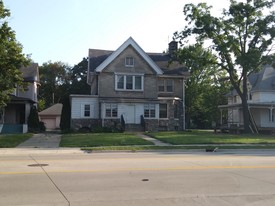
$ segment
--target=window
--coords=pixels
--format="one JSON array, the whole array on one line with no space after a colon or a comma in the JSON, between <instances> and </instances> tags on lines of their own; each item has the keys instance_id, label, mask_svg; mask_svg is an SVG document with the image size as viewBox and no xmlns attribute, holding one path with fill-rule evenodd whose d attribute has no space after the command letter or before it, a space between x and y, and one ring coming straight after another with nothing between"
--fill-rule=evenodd
<instances>
[{"instance_id":1,"label":"window","mask_svg":"<svg viewBox=\"0 0 275 206\"><path fill-rule=\"evenodd\" d=\"M126 76L126 89L129 90L133 90L133 76Z\"/></svg>"},{"instance_id":2,"label":"window","mask_svg":"<svg viewBox=\"0 0 275 206\"><path fill-rule=\"evenodd\" d=\"M116 117L118 116L118 112L116 111L118 111L117 106L117 104L106 104L105 109L105 117L110 117L108 118Z\"/></svg>"},{"instance_id":3,"label":"window","mask_svg":"<svg viewBox=\"0 0 275 206\"><path fill-rule=\"evenodd\" d=\"M124 89L124 76L122 75L117 75L117 89Z\"/></svg>"},{"instance_id":4,"label":"window","mask_svg":"<svg viewBox=\"0 0 275 206\"><path fill-rule=\"evenodd\" d=\"M84 105L84 117L90 117L91 113L90 109L90 105Z\"/></svg>"},{"instance_id":5,"label":"window","mask_svg":"<svg viewBox=\"0 0 275 206\"><path fill-rule=\"evenodd\" d=\"M125 90L138 91L142 91L143 89L143 75L116 75L116 90Z\"/></svg>"},{"instance_id":6,"label":"window","mask_svg":"<svg viewBox=\"0 0 275 206\"><path fill-rule=\"evenodd\" d=\"M161 78L158 82L158 91L160 92L164 92L165 90L164 84L164 80L162 79Z\"/></svg>"},{"instance_id":7,"label":"window","mask_svg":"<svg viewBox=\"0 0 275 206\"><path fill-rule=\"evenodd\" d=\"M155 112L156 114L155 105L153 104L146 104L148 105L144 105L144 117L147 118L155 118Z\"/></svg>"},{"instance_id":8,"label":"window","mask_svg":"<svg viewBox=\"0 0 275 206\"><path fill-rule=\"evenodd\" d=\"M125 66L128 67L134 67L134 58L132 57L126 57L125 60Z\"/></svg>"},{"instance_id":9,"label":"window","mask_svg":"<svg viewBox=\"0 0 275 206\"><path fill-rule=\"evenodd\" d=\"M166 82L166 91L169 92L173 92L173 80L169 79L167 79Z\"/></svg>"},{"instance_id":10,"label":"window","mask_svg":"<svg viewBox=\"0 0 275 206\"><path fill-rule=\"evenodd\" d=\"M167 104L159 104L159 118L167 118Z\"/></svg>"},{"instance_id":11,"label":"window","mask_svg":"<svg viewBox=\"0 0 275 206\"><path fill-rule=\"evenodd\" d=\"M142 90L142 77L140 76L135 76L135 89L138 90Z\"/></svg>"},{"instance_id":12,"label":"window","mask_svg":"<svg viewBox=\"0 0 275 206\"><path fill-rule=\"evenodd\" d=\"M158 91L161 92L173 92L174 83L172 79L159 79L158 82Z\"/></svg>"}]
</instances>

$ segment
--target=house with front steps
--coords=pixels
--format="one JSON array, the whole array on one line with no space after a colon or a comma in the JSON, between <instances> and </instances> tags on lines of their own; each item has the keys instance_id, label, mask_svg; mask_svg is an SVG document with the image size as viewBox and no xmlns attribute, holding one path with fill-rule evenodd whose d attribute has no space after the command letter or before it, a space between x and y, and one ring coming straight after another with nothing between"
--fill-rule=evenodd
<instances>
[{"instance_id":1,"label":"house with front steps","mask_svg":"<svg viewBox=\"0 0 275 206\"><path fill-rule=\"evenodd\" d=\"M116 127L125 124L126 129L135 128L145 131L154 131L185 130L185 82L189 75L188 69L174 59L174 53L177 49L177 42L173 41L169 44L169 52L165 53L146 53L130 36L116 51L92 49L89 50L89 61L87 82L91 87L91 95L70 95L71 109L71 128L77 130L84 128L92 129L99 126L106 127Z\"/></svg>"},{"instance_id":2,"label":"house with front steps","mask_svg":"<svg viewBox=\"0 0 275 206\"><path fill-rule=\"evenodd\" d=\"M32 106L37 104L37 96L38 86L40 85L39 80L39 69L37 63L31 63L29 66L21 68L20 70L22 74L23 81L27 84L26 87L16 87L13 92L10 96L10 100L7 105L0 113L0 133L24 133L28 132L28 119L30 112Z\"/></svg>"}]
</instances>

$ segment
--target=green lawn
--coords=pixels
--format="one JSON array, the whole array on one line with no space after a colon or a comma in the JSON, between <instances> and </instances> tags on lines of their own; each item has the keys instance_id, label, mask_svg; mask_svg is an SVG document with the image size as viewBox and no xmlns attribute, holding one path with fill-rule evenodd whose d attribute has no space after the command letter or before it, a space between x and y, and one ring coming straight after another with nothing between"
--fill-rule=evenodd
<instances>
[{"instance_id":1,"label":"green lawn","mask_svg":"<svg viewBox=\"0 0 275 206\"><path fill-rule=\"evenodd\" d=\"M15 147L21 143L25 141L34 135L30 133L26 133L24 134L5 134L7 135L1 134L0 137L0 148L10 148Z\"/></svg>"},{"instance_id":2,"label":"green lawn","mask_svg":"<svg viewBox=\"0 0 275 206\"><path fill-rule=\"evenodd\" d=\"M274 136L266 135L240 135L224 134L220 133L214 134L214 132L212 131L193 130L189 132L167 132L151 133L147 134L164 142L170 143L174 145L191 144L275 144L275 138Z\"/></svg>"},{"instance_id":3,"label":"green lawn","mask_svg":"<svg viewBox=\"0 0 275 206\"><path fill-rule=\"evenodd\" d=\"M141 138L136 136L135 134L125 133L87 133L81 134L77 133L79 134L66 134L62 135L62 137L60 145L62 147L88 147L109 146L116 146L135 145L152 145L153 143L147 141Z\"/></svg>"}]
</instances>

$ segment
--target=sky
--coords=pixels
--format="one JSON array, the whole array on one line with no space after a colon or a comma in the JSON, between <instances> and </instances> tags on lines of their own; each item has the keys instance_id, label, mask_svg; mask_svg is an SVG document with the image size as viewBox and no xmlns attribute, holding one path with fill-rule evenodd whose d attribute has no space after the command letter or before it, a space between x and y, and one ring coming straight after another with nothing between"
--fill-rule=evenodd
<instances>
[{"instance_id":1,"label":"sky","mask_svg":"<svg viewBox=\"0 0 275 206\"><path fill-rule=\"evenodd\" d=\"M71 66L78 64L85 57L87 57L89 48L98 49L115 50L125 41L131 36L143 49L146 52L162 52L167 50L168 44L172 39L174 32L182 30L185 24L183 9L184 5L188 3L197 3L204 0L99 0L3 0L5 8L9 9L12 16L8 19L9 25L16 33L16 38L23 46L23 53L31 55L32 60L40 65L49 61L53 62L60 61ZM207 3L214 6L216 12L220 13L223 6L227 5L229 0L207 0Z\"/></svg>"}]
</instances>

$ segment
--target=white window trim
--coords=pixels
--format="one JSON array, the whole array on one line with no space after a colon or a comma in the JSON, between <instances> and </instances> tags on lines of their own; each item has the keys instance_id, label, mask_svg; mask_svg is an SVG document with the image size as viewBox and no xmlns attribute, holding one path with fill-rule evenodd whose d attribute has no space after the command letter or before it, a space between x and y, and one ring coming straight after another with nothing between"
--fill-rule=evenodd
<instances>
[{"instance_id":1,"label":"white window trim","mask_svg":"<svg viewBox=\"0 0 275 206\"><path fill-rule=\"evenodd\" d=\"M125 67L128 67L133 68L135 64L135 59L132 57L126 57L125 60ZM131 59L130 58L133 60L133 64L131 65L132 64L127 64L127 59Z\"/></svg>"},{"instance_id":2,"label":"white window trim","mask_svg":"<svg viewBox=\"0 0 275 206\"><path fill-rule=\"evenodd\" d=\"M165 86L166 93L173 93L174 91L174 80L172 79L166 79L166 82L165 80L166 86L165 84L166 88ZM167 82L169 81L167 80L171 80L172 82L172 91L169 91L167 90L168 84Z\"/></svg>"},{"instance_id":3,"label":"white window trim","mask_svg":"<svg viewBox=\"0 0 275 206\"><path fill-rule=\"evenodd\" d=\"M168 116L169 118L168 109L168 104L166 103L160 103L159 106L159 119L161 119L165 120L169 119ZM163 118L160 117L160 105L162 104L166 104L166 113L167 117Z\"/></svg>"},{"instance_id":4,"label":"white window trim","mask_svg":"<svg viewBox=\"0 0 275 206\"><path fill-rule=\"evenodd\" d=\"M158 93L174 93L174 84L175 84L173 79L163 79L160 81L163 81L163 84L158 84ZM172 82L172 91L167 91L167 85L168 87L167 80L171 80ZM164 90L162 91L159 90L159 86L163 86L164 88Z\"/></svg>"},{"instance_id":5,"label":"white window trim","mask_svg":"<svg viewBox=\"0 0 275 206\"><path fill-rule=\"evenodd\" d=\"M144 74L136 73L115 73L115 90L118 91L144 91ZM141 89L134 89L136 88L130 89L126 89L126 84L127 84L126 80L126 76L132 76L132 79L133 87L135 87L135 78L133 77L138 76L142 77L141 78ZM123 76L124 80L124 84L123 89L118 88L117 86L118 80L118 76Z\"/></svg>"},{"instance_id":6,"label":"white window trim","mask_svg":"<svg viewBox=\"0 0 275 206\"><path fill-rule=\"evenodd\" d=\"M147 104L144 104L143 109L143 115L144 119L157 119L157 108L156 104L149 104L151 103ZM145 111L145 106L148 106L149 105L149 117L145 117L145 116L144 109ZM153 105L154 107L155 113L155 117L151 117L150 109L150 105L151 107Z\"/></svg>"},{"instance_id":7,"label":"white window trim","mask_svg":"<svg viewBox=\"0 0 275 206\"><path fill-rule=\"evenodd\" d=\"M117 119L119 117L118 110L118 104L110 103L106 103L104 106L104 118L107 119ZM107 105L110 105L111 107L111 117L107 117L106 114ZM114 106L115 106L117 110L117 116L115 117L112 116L113 105Z\"/></svg>"},{"instance_id":8,"label":"white window trim","mask_svg":"<svg viewBox=\"0 0 275 206\"><path fill-rule=\"evenodd\" d=\"M81 104L81 118L91 118L92 116L92 105L90 104ZM85 116L85 105L89 105L90 109L90 115L89 116Z\"/></svg>"}]
</instances>

